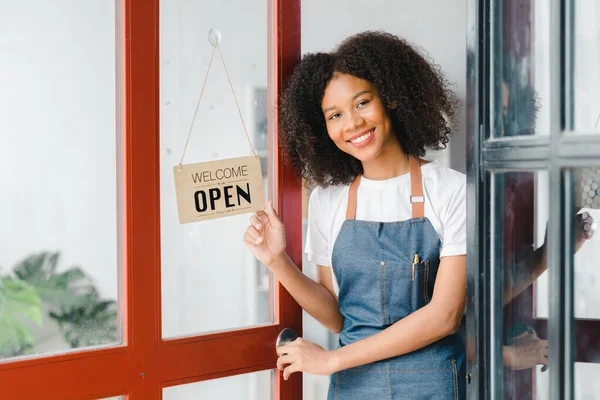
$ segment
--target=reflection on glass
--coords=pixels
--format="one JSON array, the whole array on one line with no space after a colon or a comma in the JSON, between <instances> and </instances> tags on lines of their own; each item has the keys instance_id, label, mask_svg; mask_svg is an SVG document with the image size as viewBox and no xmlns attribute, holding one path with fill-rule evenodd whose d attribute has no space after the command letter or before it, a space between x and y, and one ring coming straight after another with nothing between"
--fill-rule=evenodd
<instances>
[{"instance_id":1,"label":"reflection on glass","mask_svg":"<svg viewBox=\"0 0 600 400\"><path fill-rule=\"evenodd\" d=\"M577 252L574 257L574 308L575 312L574 335L574 345L576 359L584 356L587 361L600 362L600 294L598 288L600 281L600 269L597 264L600 257L600 234L596 232L600 218L600 166L573 170L573 184L576 219L576 226L575 245ZM575 362L575 399L585 400L598 398L600 394L600 386L595 378L599 376L600 368L598 364L586 364ZM586 319L591 321L582 321Z\"/></svg>"},{"instance_id":2,"label":"reflection on glass","mask_svg":"<svg viewBox=\"0 0 600 400\"><path fill-rule=\"evenodd\" d=\"M186 400L209 399L261 400L268 400L275 397L272 396L273 387L272 382L273 371L267 370L254 373L204 381L177 386L169 387L163 389L163 400Z\"/></svg>"},{"instance_id":3,"label":"reflection on glass","mask_svg":"<svg viewBox=\"0 0 600 400\"><path fill-rule=\"evenodd\" d=\"M494 242L496 258L501 264L495 266L503 270L504 287L502 347L504 391L504 398L513 399L530 398L537 393L548 389L533 381L532 369L539 365L547 365L548 344L546 334L546 325L534 319L534 292L533 283L547 269L545 235L548 218L548 175L546 171L537 172L520 172L498 173L493 176L494 184L494 223L495 231L491 234L497 238ZM548 303L548 297L539 297L540 302Z\"/></svg>"},{"instance_id":4,"label":"reflection on glass","mask_svg":"<svg viewBox=\"0 0 600 400\"><path fill-rule=\"evenodd\" d=\"M494 47L493 51L494 67L492 83L494 123L493 135L497 138L531 135L549 135L548 121L549 73L549 6L546 2L523 2L519 0L509 0L505 1L497 1L494 16ZM537 113L539 124L535 125Z\"/></svg>"},{"instance_id":5,"label":"reflection on glass","mask_svg":"<svg viewBox=\"0 0 600 400\"><path fill-rule=\"evenodd\" d=\"M571 68L573 91L574 130L580 133L600 133L600 73L600 32L599 28L600 22L600 3L596 0L575 0L574 5L574 20L572 25L574 38L573 64Z\"/></svg>"},{"instance_id":6,"label":"reflection on glass","mask_svg":"<svg viewBox=\"0 0 600 400\"><path fill-rule=\"evenodd\" d=\"M209 30L216 27L222 34L220 45L251 141L261 157L265 192L269 186L269 166L267 160L267 101L268 33L266 1L237 1L225 3L185 0L177 2L160 1L160 56L161 186L162 319L163 337L176 337L257 325L271 322L273 318L269 275L245 247L243 236L251 214L246 214L181 225L178 219L172 168L180 162L213 49L209 42ZM183 163L193 163L246 156L251 153L225 70L217 53L205 87ZM245 18L233 18L230 10L236 10L235 14Z\"/></svg>"},{"instance_id":7,"label":"reflection on glass","mask_svg":"<svg viewBox=\"0 0 600 400\"><path fill-rule=\"evenodd\" d=\"M595 323L600 324L600 321L583 323L582 319L593 320L600 320L600 298L597 288L597 284L600 280L600 272L596 265L600 252L600 236L595 231L600 220L600 192L597 187L600 182L600 168L592 168L573 169L574 208L572 212L574 243L576 252L574 256L574 311L575 315L574 332L575 341L574 345L575 357L585 356L587 360L600 361L600 347L598 341L598 328ZM600 391L591 392L595 386L590 383L593 369L592 364L575 363L576 385L576 399L595 399L595 397L589 397L589 393L600 393ZM548 302L549 290L548 274L544 273L535 283L535 317L540 318L548 318L549 312ZM541 391L537 391L537 399L544 400L549 396L547 391L549 377L538 368L535 377Z\"/></svg>"},{"instance_id":8,"label":"reflection on glass","mask_svg":"<svg viewBox=\"0 0 600 400\"><path fill-rule=\"evenodd\" d=\"M574 181L573 179L575 210L578 224L575 228L579 235L575 244L578 251L575 255L574 262L575 293L574 304L576 318L589 319L600 319L600 292L598 288L600 281L600 269L597 262L600 258L600 234L595 232L600 221L600 167L592 167L574 170ZM597 337L599 332L593 332Z\"/></svg>"},{"instance_id":9,"label":"reflection on glass","mask_svg":"<svg viewBox=\"0 0 600 400\"><path fill-rule=\"evenodd\" d=\"M119 268L118 177L119 134L117 126L116 27L115 2L85 2L32 0L15 6L3 7L0 19L0 57L1 73L0 110L4 110L0 119L0 259L0 359L38 354L63 352L75 348L119 343L117 305Z\"/></svg>"},{"instance_id":10,"label":"reflection on glass","mask_svg":"<svg viewBox=\"0 0 600 400\"><path fill-rule=\"evenodd\" d=\"M572 215L574 222L575 243L577 251L574 256L574 270L575 288L574 309L575 317L581 319L600 319L600 295L597 289L597 285L600 280L600 271L597 267L597 261L600 254L600 235L594 232L600 221L600 166L573 170L574 209ZM541 318L547 318L549 313L548 305L545 300L548 294L548 276L544 273L536 282L536 317Z\"/></svg>"}]
</instances>

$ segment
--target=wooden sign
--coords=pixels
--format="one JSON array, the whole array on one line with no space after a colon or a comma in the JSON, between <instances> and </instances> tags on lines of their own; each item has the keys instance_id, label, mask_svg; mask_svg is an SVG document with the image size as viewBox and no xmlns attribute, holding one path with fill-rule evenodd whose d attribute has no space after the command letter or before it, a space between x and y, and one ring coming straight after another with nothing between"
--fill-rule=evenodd
<instances>
[{"instance_id":1,"label":"wooden sign","mask_svg":"<svg viewBox=\"0 0 600 400\"><path fill-rule=\"evenodd\" d=\"M184 165L174 167L174 175L179 218L181 224L229 216L257 211L264 209L264 191L260 160L258 156L245 157Z\"/></svg>"}]
</instances>

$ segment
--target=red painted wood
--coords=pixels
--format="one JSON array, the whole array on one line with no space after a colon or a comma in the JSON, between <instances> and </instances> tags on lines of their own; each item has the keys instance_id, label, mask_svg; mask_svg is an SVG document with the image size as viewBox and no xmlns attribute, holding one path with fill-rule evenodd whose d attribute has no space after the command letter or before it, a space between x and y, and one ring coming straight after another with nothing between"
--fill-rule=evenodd
<instances>
[{"instance_id":1,"label":"red painted wood","mask_svg":"<svg viewBox=\"0 0 600 400\"><path fill-rule=\"evenodd\" d=\"M65 356L56 356L3 364L0 370L0 399L5 400L33 400L37 399L52 400L79 398L96 399L120 395L127 393L129 383L128 356L126 348L120 348L118 352L101 350L76 353Z\"/></svg>"},{"instance_id":2,"label":"red painted wood","mask_svg":"<svg viewBox=\"0 0 600 400\"><path fill-rule=\"evenodd\" d=\"M208 338L201 336L195 338L193 342L184 340L164 342L160 349L160 381L167 382L188 379L204 380L207 375L216 375L230 370L233 374L236 370L251 369L258 365L268 365L269 370L275 367L277 356L275 349L275 342L279 331L277 325L236 331L237 335L233 336L229 335L223 337L215 336Z\"/></svg>"},{"instance_id":3,"label":"red painted wood","mask_svg":"<svg viewBox=\"0 0 600 400\"><path fill-rule=\"evenodd\" d=\"M127 332L130 351L130 398L134 400L161 399L158 350L160 341L161 307L160 289L161 281L160 247L159 124L159 0L130 0L126 3L129 8L126 12L126 83L127 137L125 170L127 193L127 282L126 289L128 302L127 307L128 319Z\"/></svg>"},{"instance_id":4,"label":"red painted wood","mask_svg":"<svg viewBox=\"0 0 600 400\"><path fill-rule=\"evenodd\" d=\"M133 400L162 399L162 387L188 383L275 368L277 355L274 346L277 335L283 327L290 326L301 332L302 313L299 307L281 287L277 287L274 319L279 322L273 325L164 341L161 332L160 185L159 130L159 0L123 0L122 12L121 71L123 86L122 101L122 227L122 310L124 346L114 348L82 351L65 355L51 356L0 364L1 400L24 399L96 399L126 394ZM300 56L300 0L273 0L271 9L273 21L270 74L270 88L277 94ZM274 181L274 203L286 226L288 243L287 251L301 269L302 251L302 202L300 186L290 170L285 166L277 148L271 147L270 152ZM301 399L301 377L297 374L290 382L278 383L278 399ZM277 118L270 120L272 130L276 136Z\"/></svg>"},{"instance_id":5,"label":"red painted wood","mask_svg":"<svg viewBox=\"0 0 600 400\"><path fill-rule=\"evenodd\" d=\"M281 0L272 2L272 9L271 13L273 20L271 37L275 53L273 59L274 78L273 85L276 96L274 100L275 113L271 126L275 136L274 147L279 143L277 110L279 96L283 90L285 82L300 59L301 45L301 8L299 0ZM283 155L278 151L271 151L276 168L274 176L275 180L274 202L286 228L287 246L287 253L295 264L302 269L302 203L301 182L296 178L294 173L285 163ZM302 336L302 310L286 291L278 284L277 295L276 313L279 318L280 328L292 327ZM281 373L277 372L276 385L277 389L276 396L277 400L302 400L302 374L293 374L288 381L284 381Z\"/></svg>"}]
</instances>

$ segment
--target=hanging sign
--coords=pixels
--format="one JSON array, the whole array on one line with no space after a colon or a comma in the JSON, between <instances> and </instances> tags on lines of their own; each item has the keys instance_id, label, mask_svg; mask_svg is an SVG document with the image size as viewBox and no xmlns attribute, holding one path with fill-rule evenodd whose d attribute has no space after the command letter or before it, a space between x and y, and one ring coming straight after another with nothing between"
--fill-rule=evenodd
<instances>
[{"instance_id":1,"label":"hanging sign","mask_svg":"<svg viewBox=\"0 0 600 400\"><path fill-rule=\"evenodd\" d=\"M259 157L255 156L245 157L183 165L174 167L175 184L180 224L188 223L229 216L262 210L264 206L264 195L263 180Z\"/></svg>"},{"instance_id":2,"label":"hanging sign","mask_svg":"<svg viewBox=\"0 0 600 400\"><path fill-rule=\"evenodd\" d=\"M224 59L219 45L221 38L220 32L214 28L209 33L209 41L214 48L212 53L207 71L183 152L180 163L173 168L179 219L181 224L229 216L261 210L264 208L264 190L260 159L251 143ZM216 50L219 52L250 148L254 156L188 164L184 165L183 162L198 110Z\"/></svg>"}]
</instances>

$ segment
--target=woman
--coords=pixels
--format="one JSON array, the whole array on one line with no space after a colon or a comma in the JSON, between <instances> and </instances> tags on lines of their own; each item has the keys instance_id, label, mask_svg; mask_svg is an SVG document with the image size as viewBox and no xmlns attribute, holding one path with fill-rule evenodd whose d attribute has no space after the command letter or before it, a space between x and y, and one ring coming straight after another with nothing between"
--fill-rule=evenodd
<instances>
[{"instance_id":1,"label":"woman","mask_svg":"<svg viewBox=\"0 0 600 400\"><path fill-rule=\"evenodd\" d=\"M457 332L464 310L466 263L466 180L463 174L421 159L427 148L440 149L448 143L455 101L438 69L431 65L403 40L386 33L366 32L346 39L335 52L306 55L296 68L281 99L280 112L280 132L283 147L298 175L317 185L310 198L306 252L310 260L317 264L319 283L301 274L285 253L285 231L271 206L253 216L245 235L246 244L256 257L269 268L304 310L333 332L340 334L340 348L329 352L302 338L278 349L278 366L286 379L295 372L332 375L328 399L464 399L464 345Z\"/></svg>"}]
</instances>

